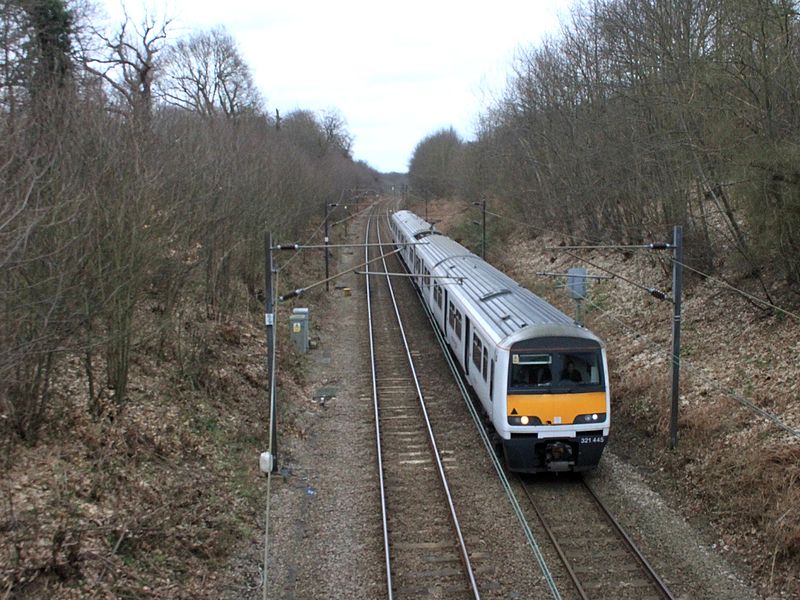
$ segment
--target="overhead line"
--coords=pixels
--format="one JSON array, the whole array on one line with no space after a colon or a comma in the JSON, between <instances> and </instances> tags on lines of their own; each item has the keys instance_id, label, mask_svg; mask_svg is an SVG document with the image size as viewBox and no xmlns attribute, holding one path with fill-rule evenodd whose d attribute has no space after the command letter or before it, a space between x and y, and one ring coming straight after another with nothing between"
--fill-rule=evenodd
<instances>
[{"instance_id":1,"label":"overhead line","mask_svg":"<svg viewBox=\"0 0 800 600\"><path fill-rule=\"evenodd\" d=\"M372 205L369 204L357 212L353 213L346 217L337 221L331 223L331 227L341 224L354 219L370 209Z\"/></svg>"},{"instance_id":2,"label":"overhead line","mask_svg":"<svg viewBox=\"0 0 800 600\"><path fill-rule=\"evenodd\" d=\"M568 251L566 253L575 258L593 266L638 288L646 292L657 299L673 302L665 293L653 287L650 287L631 280L620 274L600 266L587 259L578 256L573 253ZM553 230L548 228L543 228L523 223L522 225L525 227L549 233L553 233L596 244L593 248L606 248L596 241ZM651 244L649 245L625 246L615 246L613 247L635 248L662 249L661 244ZM490 211L486 211L488 214L518 223L518 221ZM664 248L669 247L665 245Z\"/></svg>"},{"instance_id":3,"label":"overhead line","mask_svg":"<svg viewBox=\"0 0 800 600\"><path fill-rule=\"evenodd\" d=\"M673 244L662 242L654 242L656 243L630 245L614 244L597 245L565 246L547 246L543 249L550 250L560 250L583 249L648 249L652 250L659 249L669 249L673 248Z\"/></svg>"},{"instance_id":4,"label":"overhead line","mask_svg":"<svg viewBox=\"0 0 800 600\"><path fill-rule=\"evenodd\" d=\"M323 218L321 222L317 226L307 239L305 243L298 246L306 246L323 228L325 224L326 218ZM341 220L331 223L331 227L355 218L363 213L370 208L370 204L359 211ZM284 269L296 258L298 254L294 254L282 265L275 271L278 272Z\"/></svg>"},{"instance_id":5,"label":"overhead line","mask_svg":"<svg viewBox=\"0 0 800 600\"><path fill-rule=\"evenodd\" d=\"M600 270L605 272L626 282L633 286L649 293L649 294L657 299L669 302L674 302L665 293L653 287L649 287L634 281L622 275L577 255L568 251L565 253Z\"/></svg>"},{"instance_id":6,"label":"overhead line","mask_svg":"<svg viewBox=\"0 0 800 600\"><path fill-rule=\"evenodd\" d=\"M323 217L323 219L309 236L306 241L303 245L307 245L319 232L324 226L327 219ZM295 253L282 265L276 269L276 273L281 271L285 269L300 253Z\"/></svg>"},{"instance_id":7,"label":"overhead line","mask_svg":"<svg viewBox=\"0 0 800 600\"><path fill-rule=\"evenodd\" d=\"M315 282L305 287L299 288L277 297L280 302L301 296L307 291L320 285L334 280L350 272L354 272L368 264L400 252L403 248L396 248L398 249L379 255L378 257L345 270L331 276Z\"/></svg>"},{"instance_id":8,"label":"overhead line","mask_svg":"<svg viewBox=\"0 0 800 600\"><path fill-rule=\"evenodd\" d=\"M708 384L719 392L734 399L745 407L758 414L778 427L795 437L800 438L800 430L795 429L776 416L760 407L748 398L733 390L725 387L715 381L698 374L698 378ZM609 312L604 310L596 304L585 298L586 302L591 305L606 317L617 322L630 332L644 340L652 347L661 349L659 345L645 334L638 331L632 326ZM681 363L696 373L702 373L701 369L682 357ZM665 353L673 361L679 358L671 352Z\"/></svg>"},{"instance_id":9,"label":"overhead line","mask_svg":"<svg viewBox=\"0 0 800 600\"><path fill-rule=\"evenodd\" d=\"M510 217L487 210L486 213L499 218L509 221L527 228L547 233L555 234L586 242L592 244L600 244L601 242L597 240L583 237L546 227L540 227L526 223L520 223L517 218ZM672 227L673 224L666 223L662 224L644 224L638 226L639 232L643 229L659 227ZM617 228L632 230L635 226L627 225L618 225ZM632 248L641 246L630 246Z\"/></svg>"},{"instance_id":10,"label":"overhead line","mask_svg":"<svg viewBox=\"0 0 800 600\"><path fill-rule=\"evenodd\" d=\"M742 290L732 285L721 279L714 277L703 272L684 263L676 261L683 267L695 273L720 285L738 293L752 301L780 312L797 320L800 321L800 315L782 308L778 306Z\"/></svg>"},{"instance_id":11,"label":"overhead line","mask_svg":"<svg viewBox=\"0 0 800 600\"><path fill-rule=\"evenodd\" d=\"M486 213L499 218L510 221L527 228L547 233L562 235L563 236L592 243L597 243L597 241L584 238L571 234L554 230L551 228L539 227L526 223L520 223L518 219L513 218L490 211L486 209Z\"/></svg>"}]
</instances>

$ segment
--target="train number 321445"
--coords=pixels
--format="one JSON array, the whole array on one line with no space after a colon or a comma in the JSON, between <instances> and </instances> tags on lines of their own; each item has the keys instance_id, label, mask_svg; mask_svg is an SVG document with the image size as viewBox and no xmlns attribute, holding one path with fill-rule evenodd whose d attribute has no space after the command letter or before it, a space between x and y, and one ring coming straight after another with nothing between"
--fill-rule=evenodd
<instances>
[{"instance_id":1,"label":"train number 321445","mask_svg":"<svg viewBox=\"0 0 800 600\"><path fill-rule=\"evenodd\" d=\"M604 436L585 436L579 438L581 444L585 444L604 443Z\"/></svg>"}]
</instances>

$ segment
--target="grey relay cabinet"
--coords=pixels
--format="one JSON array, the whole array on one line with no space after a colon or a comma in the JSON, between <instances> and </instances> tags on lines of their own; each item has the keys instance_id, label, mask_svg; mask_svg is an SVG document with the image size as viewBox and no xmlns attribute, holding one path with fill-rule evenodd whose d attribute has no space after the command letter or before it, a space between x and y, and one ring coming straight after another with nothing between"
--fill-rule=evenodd
<instances>
[{"instance_id":1,"label":"grey relay cabinet","mask_svg":"<svg viewBox=\"0 0 800 600\"><path fill-rule=\"evenodd\" d=\"M290 317L290 329L291 337L295 345L296 349L302 353L306 353L309 348L309 325L310 317L308 308L294 308L293 313Z\"/></svg>"}]
</instances>

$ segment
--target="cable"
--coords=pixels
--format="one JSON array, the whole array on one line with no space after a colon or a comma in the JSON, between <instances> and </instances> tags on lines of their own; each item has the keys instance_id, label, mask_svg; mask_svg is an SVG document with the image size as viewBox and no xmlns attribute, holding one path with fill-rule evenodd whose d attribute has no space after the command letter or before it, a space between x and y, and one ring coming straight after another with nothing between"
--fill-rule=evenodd
<instances>
[{"instance_id":1,"label":"cable","mask_svg":"<svg viewBox=\"0 0 800 600\"><path fill-rule=\"evenodd\" d=\"M633 286L649 293L649 294L657 299L672 302L674 301L667 297L665 293L655 288L646 286L636 282L624 276L596 264L571 252L567 251L566 254L576 259L586 263L594 267L626 282Z\"/></svg>"},{"instance_id":2,"label":"cable","mask_svg":"<svg viewBox=\"0 0 800 600\"><path fill-rule=\"evenodd\" d=\"M644 249L657 250L674 248L671 244L664 242L655 242L648 244L640 244L632 245L614 244L592 245L570 246L547 246L543 249L550 251L557 250L565 250L600 249L616 249L620 250L629 249Z\"/></svg>"},{"instance_id":3,"label":"cable","mask_svg":"<svg viewBox=\"0 0 800 600\"><path fill-rule=\"evenodd\" d=\"M485 213L515 223L524 227L546 233L557 234L566 237L587 242L594 244L599 243L595 240L591 240L587 238L584 238L567 233L554 230L551 228L538 227L527 223L520 223L519 220L486 210Z\"/></svg>"},{"instance_id":4,"label":"cable","mask_svg":"<svg viewBox=\"0 0 800 600\"><path fill-rule=\"evenodd\" d=\"M620 274L600 266L567 250L567 254L578 260L586 263L596 268L622 280L648 293L657 299L672 302L672 299L668 298L664 292L634 281ZM595 244L599 244L599 242L585 238L576 237L565 233L538 227L522 223L523 226L538 230L567 236ZM650 249L652 245L640 246L619 246L626 248L646 248ZM504 219L511 220L510 218L488 211L485 212ZM603 246L595 245L594 247L607 247ZM660 244L655 247L660 249Z\"/></svg>"},{"instance_id":5,"label":"cable","mask_svg":"<svg viewBox=\"0 0 800 600\"><path fill-rule=\"evenodd\" d=\"M323 219L307 239L303 245L307 245L319 232L324 226L327 219L323 217ZM300 253L295 253L282 265L276 270L276 273L281 271L287 267L298 255Z\"/></svg>"},{"instance_id":6,"label":"cable","mask_svg":"<svg viewBox=\"0 0 800 600\"><path fill-rule=\"evenodd\" d=\"M319 280L303 288L298 288L286 294L279 296L278 300L282 302L292 298L301 296L307 291L324 283L329 282L348 273L353 272L362 267L373 262L400 252L402 248L397 249L381 255L376 258L321 280Z\"/></svg>"},{"instance_id":7,"label":"cable","mask_svg":"<svg viewBox=\"0 0 800 600\"><path fill-rule=\"evenodd\" d=\"M372 207L371 203L355 213L351 214L348 216L335 222L331 223L331 227L341 224L360 216Z\"/></svg>"},{"instance_id":8,"label":"cable","mask_svg":"<svg viewBox=\"0 0 800 600\"><path fill-rule=\"evenodd\" d=\"M751 400L729 388L723 386L715 381L699 375L698 378L711 386L721 393L734 399L744 406L793 436L800 438L800 430L795 429L785 423L777 416L761 408ZM591 305L606 317L619 323L636 337L644 340L652 347L662 350L658 344L652 340L645 334L639 332L632 326L592 302L584 297L584 301ZM679 360L681 364L695 373L702 373L701 368L694 366L689 360L677 356L671 352L667 352L666 356L672 361Z\"/></svg>"},{"instance_id":9,"label":"cable","mask_svg":"<svg viewBox=\"0 0 800 600\"><path fill-rule=\"evenodd\" d=\"M800 315L757 297L730 284L725 281L707 274L682 262L677 262L683 267L701 276L740 294L752 301L782 313L800 322ZM576 249L666 249L666 246L660 243L639 245L602 245L595 241L548 229L537 227L523 223L522 225L529 228L570 237L592 243L594 245L581 247L563 247L563 250ZM576 255L570 251L565 252L571 256L615 276L632 285L649 293L658 299L672 301L665 296L661 298L662 292L635 282ZM486 210L487 214L510 220L512 219ZM722 235L727 233L715 227ZM548 250L556 250L560 248L544 248ZM674 262L674 258L669 258Z\"/></svg>"},{"instance_id":10,"label":"cable","mask_svg":"<svg viewBox=\"0 0 800 600\"><path fill-rule=\"evenodd\" d=\"M631 280L619 274L578 256L571 252L567 251L566 254L593 266L622 280L648 293L657 299L672 302L665 293L652 287L649 287ZM599 242L586 238L582 238L565 233L538 227L522 223L523 226L534 229L550 233L555 233L561 235L570 237L594 244L596 248ZM487 213L504 219L513 220L509 218L486 210ZM636 246L638 248L649 247L651 246Z\"/></svg>"},{"instance_id":11,"label":"cable","mask_svg":"<svg viewBox=\"0 0 800 600\"><path fill-rule=\"evenodd\" d=\"M740 294L752 301L780 312L797 320L800 321L800 315L777 306L765 300L761 299L730 284L725 281L702 272L686 264L673 259L673 262L675 262L681 266L701 276Z\"/></svg>"},{"instance_id":12,"label":"cable","mask_svg":"<svg viewBox=\"0 0 800 600\"><path fill-rule=\"evenodd\" d=\"M486 213L505 220L509 221L527 228L547 233L551 233L594 244L600 244L601 242L593 239L580 237L573 234L554 230L551 228L539 227L525 223L520 223L518 219L500 214L487 210ZM633 225L617 224L613 226L618 229L635 230L640 234L643 229L648 230L658 227L671 227L675 224L667 223L643 223L640 225Z\"/></svg>"},{"instance_id":13,"label":"cable","mask_svg":"<svg viewBox=\"0 0 800 600\"><path fill-rule=\"evenodd\" d=\"M369 209L371 205L368 205L359 211L345 218L330 224L331 227L345 222L359 216L364 212ZM323 219L318 225L308 238L305 243L299 245L303 246L307 246L309 243L320 231L324 227L326 219ZM296 253L288 259L284 264L279 267L278 271L285 269L297 256L300 253Z\"/></svg>"}]
</instances>

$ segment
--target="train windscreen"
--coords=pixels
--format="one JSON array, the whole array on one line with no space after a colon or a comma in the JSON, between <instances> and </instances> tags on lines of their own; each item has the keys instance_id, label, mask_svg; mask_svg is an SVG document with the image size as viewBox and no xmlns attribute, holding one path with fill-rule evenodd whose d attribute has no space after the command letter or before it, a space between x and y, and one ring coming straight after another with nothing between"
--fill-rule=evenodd
<instances>
[{"instance_id":1,"label":"train windscreen","mask_svg":"<svg viewBox=\"0 0 800 600\"><path fill-rule=\"evenodd\" d=\"M565 338L542 338L518 343L512 349L508 393L556 393L600 391L604 389L604 377L601 351L598 345L590 340Z\"/></svg>"}]
</instances>

